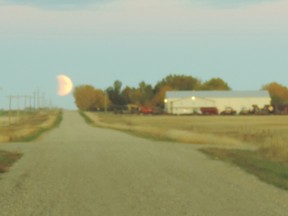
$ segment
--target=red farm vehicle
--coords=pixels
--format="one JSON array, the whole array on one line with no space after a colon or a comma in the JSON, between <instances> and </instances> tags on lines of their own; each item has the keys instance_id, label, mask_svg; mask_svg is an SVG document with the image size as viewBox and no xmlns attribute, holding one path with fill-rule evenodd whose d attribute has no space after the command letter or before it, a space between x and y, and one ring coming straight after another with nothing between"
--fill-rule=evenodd
<instances>
[{"instance_id":1,"label":"red farm vehicle","mask_svg":"<svg viewBox=\"0 0 288 216\"><path fill-rule=\"evenodd\" d=\"M201 107L200 110L203 116L204 115L218 115L219 113L217 108L215 107Z\"/></svg>"},{"instance_id":2,"label":"red farm vehicle","mask_svg":"<svg viewBox=\"0 0 288 216\"><path fill-rule=\"evenodd\" d=\"M153 114L153 109L149 107L144 106L140 106L138 112L139 110L139 114L145 114L145 115L149 114Z\"/></svg>"}]
</instances>

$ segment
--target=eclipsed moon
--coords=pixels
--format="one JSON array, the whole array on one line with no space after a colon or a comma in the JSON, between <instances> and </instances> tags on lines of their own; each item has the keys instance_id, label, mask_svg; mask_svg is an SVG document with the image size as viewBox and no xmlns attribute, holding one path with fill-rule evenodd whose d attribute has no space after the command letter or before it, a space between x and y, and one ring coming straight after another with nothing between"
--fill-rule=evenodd
<instances>
[{"instance_id":1,"label":"eclipsed moon","mask_svg":"<svg viewBox=\"0 0 288 216\"><path fill-rule=\"evenodd\" d=\"M59 75L57 76L58 84L58 95L61 96L65 96L69 94L69 92L70 94L73 88L73 84L72 81L68 76L64 75Z\"/></svg>"}]
</instances>

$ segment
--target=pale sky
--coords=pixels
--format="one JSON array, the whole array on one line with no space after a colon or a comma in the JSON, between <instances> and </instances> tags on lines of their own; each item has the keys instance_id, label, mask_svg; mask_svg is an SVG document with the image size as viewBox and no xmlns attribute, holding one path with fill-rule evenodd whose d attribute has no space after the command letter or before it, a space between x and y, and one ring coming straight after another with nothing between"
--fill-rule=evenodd
<instances>
[{"instance_id":1,"label":"pale sky","mask_svg":"<svg viewBox=\"0 0 288 216\"><path fill-rule=\"evenodd\" d=\"M72 78L74 85L89 84L101 89L107 88L117 79L121 80L124 86L128 85L136 87L140 81L144 81L153 85L158 81L170 74L180 74L191 75L204 81L216 77L222 78L235 90L259 90L262 85L275 81L283 85L288 86L288 0L81 0L0 0L0 109L8 105L7 95L30 95L38 89L57 106L67 108L75 108L73 96L57 97L57 85L56 78L58 74L65 74Z\"/></svg>"}]
</instances>

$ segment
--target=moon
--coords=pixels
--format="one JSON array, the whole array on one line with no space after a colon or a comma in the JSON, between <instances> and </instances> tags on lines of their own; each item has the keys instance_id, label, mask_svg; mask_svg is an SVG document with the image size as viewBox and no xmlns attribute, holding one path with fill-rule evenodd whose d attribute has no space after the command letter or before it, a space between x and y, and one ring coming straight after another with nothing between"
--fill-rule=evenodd
<instances>
[{"instance_id":1,"label":"moon","mask_svg":"<svg viewBox=\"0 0 288 216\"><path fill-rule=\"evenodd\" d=\"M65 96L71 93L72 89L73 89L73 85L72 81L68 76L64 75L59 75L57 76L58 84L58 95L61 96Z\"/></svg>"}]
</instances>

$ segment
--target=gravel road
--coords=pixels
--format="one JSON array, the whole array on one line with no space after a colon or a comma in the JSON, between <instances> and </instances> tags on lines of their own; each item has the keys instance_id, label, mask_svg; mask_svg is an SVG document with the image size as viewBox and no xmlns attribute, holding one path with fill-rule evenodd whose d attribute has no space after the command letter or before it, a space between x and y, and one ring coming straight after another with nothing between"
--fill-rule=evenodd
<instances>
[{"instance_id":1,"label":"gravel road","mask_svg":"<svg viewBox=\"0 0 288 216\"><path fill-rule=\"evenodd\" d=\"M77 112L66 111L61 126L45 135L40 140L30 143L0 144L0 149L7 150L16 150L25 154L13 167L9 173L0 176L0 216L120 216L180 216L184 215L195 216L287 216L288 208L288 193L260 181L238 168L220 161L211 160L196 150L200 146L193 145L159 142L139 138L120 132L108 129L94 128L86 124Z\"/></svg>"}]
</instances>

